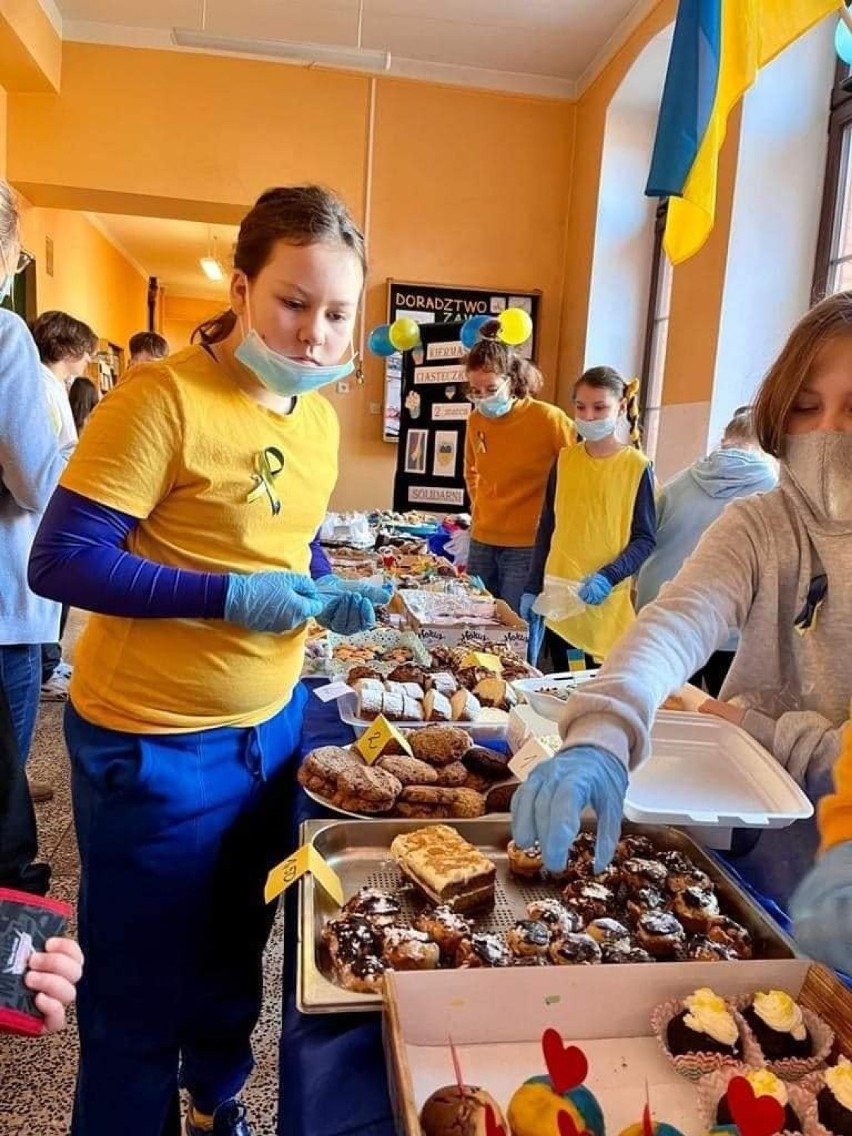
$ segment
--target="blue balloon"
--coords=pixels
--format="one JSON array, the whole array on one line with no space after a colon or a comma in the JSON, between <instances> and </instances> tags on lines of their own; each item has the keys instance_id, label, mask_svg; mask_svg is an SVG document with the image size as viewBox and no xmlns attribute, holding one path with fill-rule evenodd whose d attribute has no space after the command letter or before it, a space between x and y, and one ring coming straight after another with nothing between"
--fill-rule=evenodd
<instances>
[{"instance_id":1,"label":"blue balloon","mask_svg":"<svg viewBox=\"0 0 852 1136\"><path fill-rule=\"evenodd\" d=\"M390 340L390 325L384 324L376 327L370 332L367 343L368 349L374 354L381 357L387 357L395 353L397 349Z\"/></svg>"},{"instance_id":2,"label":"blue balloon","mask_svg":"<svg viewBox=\"0 0 852 1136\"><path fill-rule=\"evenodd\" d=\"M836 29L834 41L836 53L843 62L852 66L852 32L846 24L842 17L839 21Z\"/></svg>"},{"instance_id":3,"label":"blue balloon","mask_svg":"<svg viewBox=\"0 0 852 1136\"><path fill-rule=\"evenodd\" d=\"M484 314L468 318L462 325L460 335L460 339L464 347L468 350L472 349L474 345L480 337L480 330L492 317Z\"/></svg>"}]
</instances>

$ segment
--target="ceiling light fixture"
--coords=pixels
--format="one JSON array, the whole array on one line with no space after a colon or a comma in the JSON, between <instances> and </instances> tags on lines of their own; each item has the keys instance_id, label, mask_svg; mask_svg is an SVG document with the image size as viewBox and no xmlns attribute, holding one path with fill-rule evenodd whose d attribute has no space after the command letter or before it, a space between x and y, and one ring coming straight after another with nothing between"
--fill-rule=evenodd
<instances>
[{"instance_id":1,"label":"ceiling light fixture","mask_svg":"<svg viewBox=\"0 0 852 1136\"><path fill-rule=\"evenodd\" d=\"M199 263L202 270L208 279L215 282L221 282L225 276L223 268L218 258L217 245L217 238L211 235L211 230L208 226L208 255L200 258Z\"/></svg>"},{"instance_id":2,"label":"ceiling light fixture","mask_svg":"<svg viewBox=\"0 0 852 1136\"><path fill-rule=\"evenodd\" d=\"M178 46L248 55L274 57L290 61L318 64L331 67L379 72L389 72L391 65L391 55L389 51L374 50L354 46L350 47L320 44L261 40L225 37L195 30L174 28L171 35L172 41Z\"/></svg>"}]
</instances>

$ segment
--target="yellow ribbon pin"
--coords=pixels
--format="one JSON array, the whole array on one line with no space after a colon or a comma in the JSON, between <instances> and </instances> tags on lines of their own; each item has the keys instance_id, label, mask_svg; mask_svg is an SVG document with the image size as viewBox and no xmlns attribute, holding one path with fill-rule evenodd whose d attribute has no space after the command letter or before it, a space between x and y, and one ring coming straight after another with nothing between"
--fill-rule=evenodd
<instances>
[{"instance_id":1,"label":"yellow ribbon pin","mask_svg":"<svg viewBox=\"0 0 852 1136\"><path fill-rule=\"evenodd\" d=\"M281 502L273 483L276 478L284 471L284 455L277 447L267 447L254 455L254 461L255 473L251 476L255 487L247 494L247 500L251 502L265 494L269 497L273 516L278 515L281 509Z\"/></svg>"}]
</instances>

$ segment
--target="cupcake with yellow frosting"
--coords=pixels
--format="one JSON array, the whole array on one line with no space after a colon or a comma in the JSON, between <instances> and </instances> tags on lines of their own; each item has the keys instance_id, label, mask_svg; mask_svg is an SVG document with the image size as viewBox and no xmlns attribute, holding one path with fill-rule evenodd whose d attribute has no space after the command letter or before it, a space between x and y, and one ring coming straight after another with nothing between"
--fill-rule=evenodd
<instances>
[{"instance_id":1,"label":"cupcake with yellow frosting","mask_svg":"<svg viewBox=\"0 0 852 1136\"><path fill-rule=\"evenodd\" d=\"M666 1002L653 1011L651 1022L653 1032L681 1075L695 1079L743 1061L750 1063L754 1055L758 1053L757 1046L750 1041L746 1050L745 1024L734 1009L710 988L700 988L681 1000Z\"/></svg>"},{"instance_id":2,"label":"cupcake with yellow frosting","mask_svg":"<svg viewBox=\"0 0 852 1136\"><path fill-rule=\"evenodd\" d=\"M834 1136L852 1136L852 1062L841 1057L836 1065L823 1072L823 1086L816 1098L817 1117L821 1125Z\"/></svg>"},{"instance_id":3,"label":"cupcake with yellow frosting","mask_svg":"<svg viewBox=\"0 0 852 1136\"><path fill-rule=\"evenodd\" d=\"M788 993L778 990L754 993L749 1005L742 1010L742 1014L767 1060L772 1062L792 1058L810 1058L813 1054L813 1039L805 1021L801 1008Z\"/></svg>"},{"instance_id":4,"label":"cupcake with yellow frosting","mask_svg":"<svg viewBox=\"0 0 852 1136\"><path fill-rule=\"evenodd\" d=\"M744 1076L751 1086L756 1097L774 1097L784 1110L783 1132L801 1133L803 1129L802 1122L791 1103L787 1086L776 1075L766 1068L747 1071ZM731 1111L727 1093L720 1098L716 1111L716 1125L727 1126L735 1124Z\"/></svg>"},{"instance_id":5,"label":"cupcake with yellow frosting","mask_svg":"<svg viewBox=\"0 0 852 1136\"><path fill-rule=\"evenodd\" d=\"M667 1046L672 1056L683 1056L689 1054L717 1054L735 1059L741 1055L741 1042L739 1028L733 1014L723 999L708 988L701 988L682 1000L683 1010L669 1021L666 1033Z\"/></svg>"}]
</instances>

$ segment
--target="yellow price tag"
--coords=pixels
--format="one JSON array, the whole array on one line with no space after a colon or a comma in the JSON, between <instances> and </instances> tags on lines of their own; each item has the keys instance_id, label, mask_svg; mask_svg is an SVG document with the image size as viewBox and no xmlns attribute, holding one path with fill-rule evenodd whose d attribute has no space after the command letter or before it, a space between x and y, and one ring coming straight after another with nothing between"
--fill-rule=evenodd
<instances>
[{"instance_id":1,"label":"yellow price tag","mask_svg":"<svg viewBox=\"0 0 852 1136\"><path fill-rule=\"evenodd\" d=\"M317 882L339 906L343 906L344 896L341 882L339 877L313 845L308 844L301 847L293 854L270 871L267 878L264 894L267 904L276 898L293 883L307 873L311 873Z\"/></svg>"},{"instance_id":2,"label":"yellow price tag","mask_svg":"<svg viewBox=\"0 0 852 1136\"><path fill-rule=\"evenodd\" d=\"M387 751L388 745L393 742L400 746L407 755L414 756L411 747L398 729L382 715L379 715L370 726L355 743L355 748L361 755L367 764L372 764Z\"/></svg>"},{"instance_id":3,"label":"yellow price tag","mask_svg":"<svg viewBox=\"0 0 852 1136\"><path fill-rule=\"evenodd\" d=\"M478 667L490 670L498 675L502 673L502 664L499 657L493 653L479 652L471 652L464 659L462 663L462 667Z\"/></svg>"}]
</instances>

